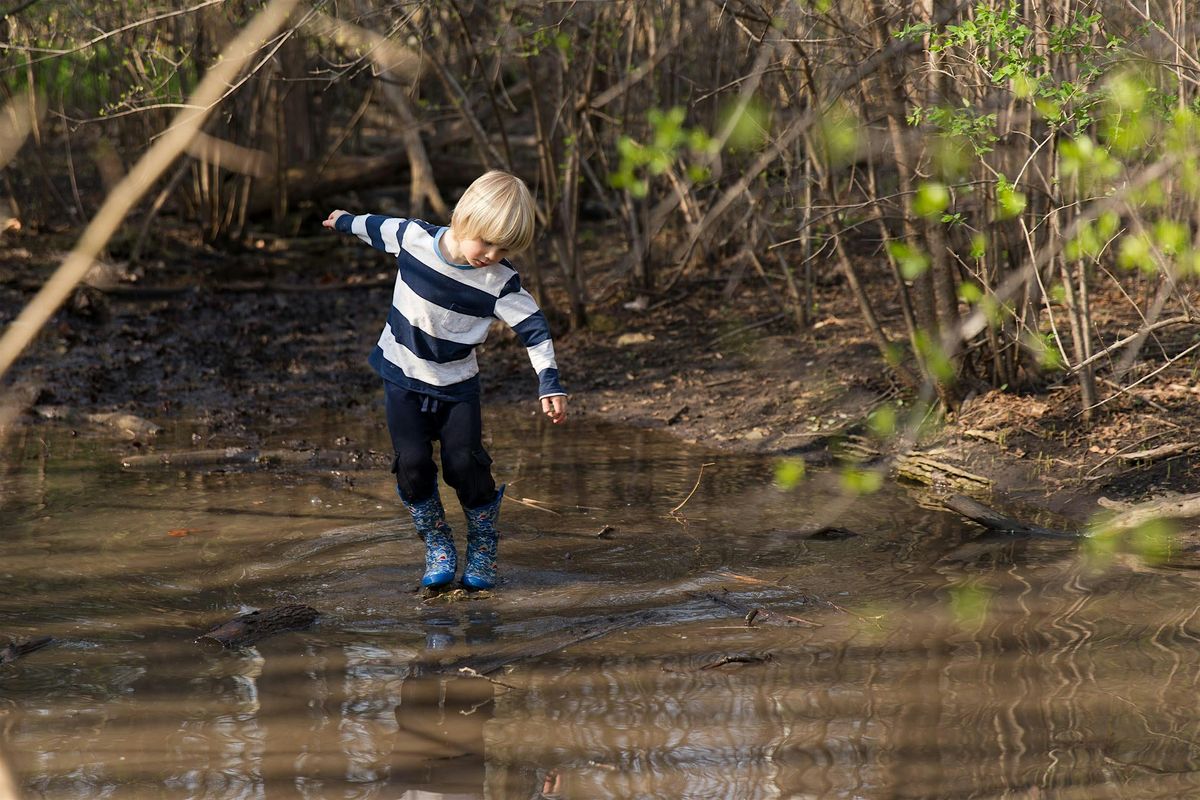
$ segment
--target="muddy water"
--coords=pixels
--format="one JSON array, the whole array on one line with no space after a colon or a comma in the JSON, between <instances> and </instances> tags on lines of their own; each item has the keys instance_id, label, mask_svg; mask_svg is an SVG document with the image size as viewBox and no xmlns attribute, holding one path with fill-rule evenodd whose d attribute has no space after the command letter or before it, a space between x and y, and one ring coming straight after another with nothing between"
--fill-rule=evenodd
<instances>
[{"instance_id":1,"label":"muddy water","mask_svg":"<svg viewBox=\"0 0 1200 800\"><path fill-rule=\"evenodd\" d=\"M224 465L120 467L130 448L98 435L43 428L20 431L6 443L0 481L0 644L48 634L55 643L0 669L0 746L23 796L55 798L369 798L1180 797L1200 795L1197 698L1200 632L1193 576L1149 568L1129 556L1101 563L1058 541L963 547L977 532L894 489L848 501L835 474L816 474L792 492L774 487L771 463L693 450L652 434L575 424L558 430L511 411L490 420L498 477L512 485L503 510L502 587L488 598L426 601L413 592L423 556L381 467ZM277 635L243 650L224 650L196 635L243 610L304 602L323 612L313 629ZM384 449L387 435L372 421L340 419L285 432L268 441L351 453ZM788 627L752 626L712 597L761 606L794 618ZM182 424L156 445L157 451L192 450L191 430ZM800 533L822 523L844 529L812 540Z\"/></svg>"}]
</instances>

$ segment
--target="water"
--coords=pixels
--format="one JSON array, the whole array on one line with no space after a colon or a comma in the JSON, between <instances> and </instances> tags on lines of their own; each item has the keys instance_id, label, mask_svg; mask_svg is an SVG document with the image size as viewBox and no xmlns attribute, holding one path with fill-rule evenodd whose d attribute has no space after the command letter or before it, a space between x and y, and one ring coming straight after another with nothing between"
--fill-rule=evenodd
<instances>
[{"instance_id":1,"label":"water","mask_svg":"<svg viewBox=\"0 0 1200 800\"><path fill-rule=\"evenodd\" d=\"M792 492L776 488L769 461L699 451L650 433L572 423L558 429L510 410L488 419L498 477L512 485L502 513L501 590L481 599L426 603L414 591L423 555L396 503L382 454L388 439L375 420L326 419L272 439L359 453L369 466L120 467L130 447L92 433L40 427L18 431L6 444L0 479L0 643L52 635L53 645L0 668L2 751L23 797L110 798L798 798L1138 798L1199 796L1196 693L1200 636L1195 577L1122 558L1099 564L1059 540L961 548L977 531L891 487L867 498L846 498L835 473L816 473ZM323 612L310 631L281 633L243 650L225 650L196 636L240 612L299 601ZM751 626L716 599L758 605L800 620L788 627ZM191 430L183 423L156 445L159 451L192 450ZM857 535L820 541L797 532L832 523Z\"/></svg>"}]
</instances>

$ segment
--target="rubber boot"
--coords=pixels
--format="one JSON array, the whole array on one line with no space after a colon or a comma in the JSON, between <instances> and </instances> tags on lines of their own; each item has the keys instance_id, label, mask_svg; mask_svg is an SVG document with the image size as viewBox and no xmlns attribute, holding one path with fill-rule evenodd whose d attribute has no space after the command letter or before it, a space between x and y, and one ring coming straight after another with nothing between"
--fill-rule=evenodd
<instances>
[{"instance_id":1,"label":"rubber boot","mask_svg":"<svg viewBox=\"0 0 1200 800\"><path fill-rule=\"evenodd\" d=\"M466 587L473 589L489 589L495 586L498 538L495 523L498 517L505 486L500 486L494 499L486 505L471 509L464 509L468 527L466 562L462 582Z\"/></svg>"},{"instance_id":2,"label":"rubber boot","mask_svg":"<svg viewBox=\"0 0 1200 800\"><path fill-rule=\"evenodd\" d=\"M437 490L426 500L411 504L397 488L402 503L412 515L417 534L426 545L425 571L420 583L424 587L438 587L446 585L453 581L457 568L457 554L452 535L452 529L445 520L445 513Z\"/></svg>"}]
</instances>

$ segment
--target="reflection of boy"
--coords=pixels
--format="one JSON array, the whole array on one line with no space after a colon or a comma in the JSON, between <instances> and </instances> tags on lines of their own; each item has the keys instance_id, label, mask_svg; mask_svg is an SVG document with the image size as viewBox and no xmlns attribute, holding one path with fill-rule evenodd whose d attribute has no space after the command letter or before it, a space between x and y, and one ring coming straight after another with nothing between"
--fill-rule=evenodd
<instances>
[{"instance_id":1,"label":"reflection of boy","mask_svg":"<svg viewBox=\"0 0 1200 800\"><path fill-rule=\"evenodd\" d=\"M565 420L567 396L562 388L546 319L506 258L528 248L534 236L534 203L523 181L507 173L492 170L473 182L456 206L448 228L416 220L333 211L322 225L350 234L397 257L398 271L390 312L370 362L384 380L387 421L396 454L394 465L398 492L427 548L423 587L450 584L457 571L457 552L438 492L432 442L439 439L445 480L455 491L467 517L467 550L462 582L467 588L490 589L496 582L497 535L495 529L504 487L497 490L490 468L491 458L483 448L479 382L475 348L485 340L491 319L498 318L512 327L527 350L539 380L541 409L555 424Z\"/></svg>"},{"instance_id":2,"label":"reflection of boy","mask_svg":"<svg viewBox=\"0 0 1200 800\"><path fill-rule=\"evenodd\" d=\"M486 722L492 718L494 707L493 685L484 678L428 678L408 678L401 686L401 701L395 712L398 728L394 741L391 781L410 787L399 800L478 800L482 798L486 777L483 728Z\"/></svg>"}]
</instances>

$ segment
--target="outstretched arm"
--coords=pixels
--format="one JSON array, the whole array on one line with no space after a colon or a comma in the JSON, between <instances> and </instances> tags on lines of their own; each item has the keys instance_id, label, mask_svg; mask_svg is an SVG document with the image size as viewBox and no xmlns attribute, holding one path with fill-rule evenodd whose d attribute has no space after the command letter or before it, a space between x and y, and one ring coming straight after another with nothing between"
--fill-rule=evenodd
<instances>
[{"instance_id":1,"label":"outstretched arm","mask_svg":"<svg viewBox=\"0 0 1200 800\"><path fill-rule=\"evenodd\" d=\"M405 219L372 214L355 216L344 210L338 209L331 212L322 223L323 227L333 229L340 232L353 234L374 247L397 256L402 248L399 239L399 232Z\"/></svg>"},{"instance_id":2,"label":"outstretched arm","mask_svg":"<svg viewBox=\"0 0 1200 800\"><path fill-rule=\"evenodd\" d=\"M342 216L347 215L350 213L344 210L338 209L331 212L327 218L322 223L323 227L333 229L336 227L336 221Z\"/></svg>"}]
</instances>

